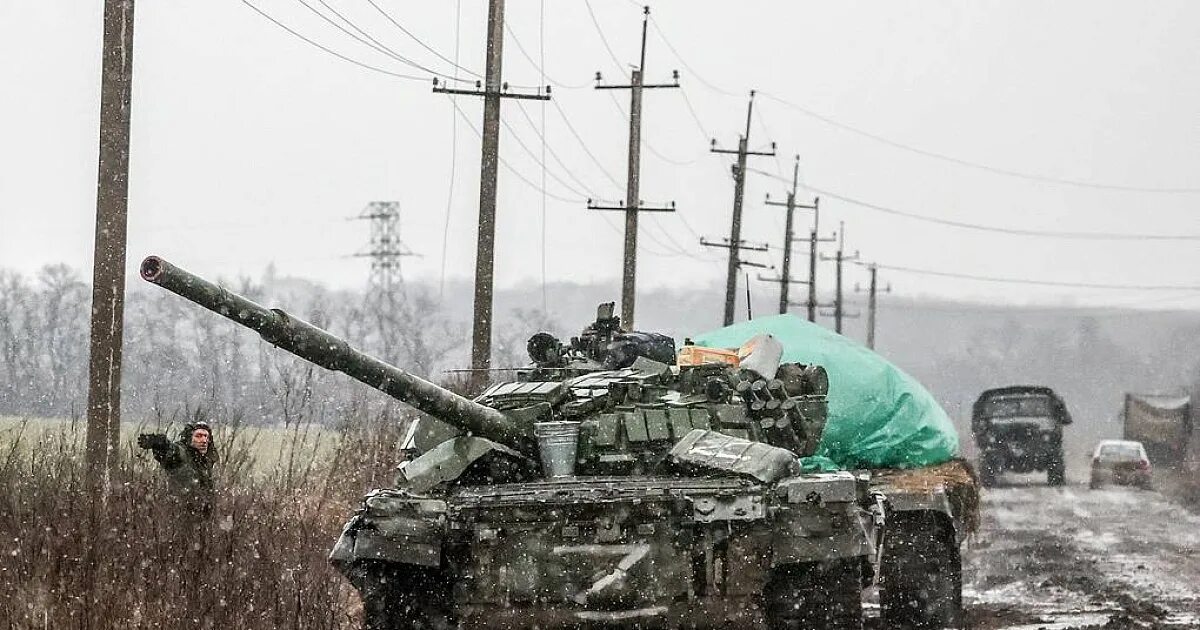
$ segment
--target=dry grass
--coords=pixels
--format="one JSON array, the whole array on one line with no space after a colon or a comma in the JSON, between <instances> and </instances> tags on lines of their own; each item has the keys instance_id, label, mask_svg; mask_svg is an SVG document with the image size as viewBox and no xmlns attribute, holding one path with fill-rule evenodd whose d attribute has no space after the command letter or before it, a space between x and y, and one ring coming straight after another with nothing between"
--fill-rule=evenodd
<instances>
[{"instance_id":1,"label":"dry grass","mask_svg":"<svg viewBox=\"0 0 1200 630\"><path fill-rule=\"evenodd\" d=\"M276 628L335 629L357 627L358 596L326 562L326 555L366 487L387 484L399 425L394 418L379 417L318 439L297 428L266 447L246 433L228 435L213 516L201 521L182 513L174 502L154 461L127 445L105 493L88 489L79 427L69 423L27 434L19 429L0 434L0 612L0 629L82 628ZM254 463L262 460L274 462L266 467Z\"/></svg>"}]
</instances>

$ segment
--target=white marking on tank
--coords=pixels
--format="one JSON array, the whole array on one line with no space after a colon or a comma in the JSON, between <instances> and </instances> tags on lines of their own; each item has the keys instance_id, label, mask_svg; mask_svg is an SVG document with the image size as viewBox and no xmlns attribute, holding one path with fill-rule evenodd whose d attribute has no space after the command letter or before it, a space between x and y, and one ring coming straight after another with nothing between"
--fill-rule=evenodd
<instances>
[{"instance_id":1,"label":"white marking on tank","mask_svg":"<svg viewBox=\"0 0 1200 630\"><path fill-rule=\"evenodd\" d=\"M592 556L623 556L614 570L598 579L587 589L572 597L579 604L586 605L588 598L602 591L619 581L623 581L632 567L645 558L651 547L647 544L629 544L615 545L590 544L586 545L556 546L552 550L555 555L584 554Z\"/></svg>"}]
</instances>

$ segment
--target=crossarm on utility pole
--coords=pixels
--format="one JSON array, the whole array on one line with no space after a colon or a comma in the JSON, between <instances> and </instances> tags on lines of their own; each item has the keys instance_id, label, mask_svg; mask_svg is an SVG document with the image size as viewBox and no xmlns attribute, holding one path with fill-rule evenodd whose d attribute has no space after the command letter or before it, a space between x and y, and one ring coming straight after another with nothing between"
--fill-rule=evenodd
<instances>
[{"instance_id":1,"label":"crossarm on utility pole","mask_svg":"<svg viewBox=\"0 0 1200 630\"><path fill-rule=\"evenodd\" d=\"M644 7L640 55L638 67L631 72L631 82L626 85L601 84L602 76L600 72L596 72L597 90L629 89L631 97L629 123L626 201L621 209L625 214L625 224L622 279L621 325L627 330L633 330L635 317L638 226L639 212L651 210L642 205L640 197L640 157L642 116L642 97L644 89L680 88L678 70L672 72L674 82L667 84L645 84L646 47L649 7ZM589 199L588 208L600 210L618 210L610 207L594 207ZM668 209L658 209L654 211L674 211L673 201Z\"/></svg>"},{"instance_id":2,"label":"crossarm on utility pole","mask_svg":"<svg viewBox=\"0 0 1200 630\"><path fill-rule=\"evenodd\" d=\"M734 199L729 246L723 325L729 325L733 323L736 298L737 274L740 258L740 254L742 211L747 157L752 155L757 156L775 156L775 145L772 141L770 152L752 151L748 149L755 91L751 90L748 103L744 135L739 137L737 151L716 147L716 139L712 140L710 151L714 153L737 155L737 163L733 170L735 182Z\"/></svg>"}]
</instances>

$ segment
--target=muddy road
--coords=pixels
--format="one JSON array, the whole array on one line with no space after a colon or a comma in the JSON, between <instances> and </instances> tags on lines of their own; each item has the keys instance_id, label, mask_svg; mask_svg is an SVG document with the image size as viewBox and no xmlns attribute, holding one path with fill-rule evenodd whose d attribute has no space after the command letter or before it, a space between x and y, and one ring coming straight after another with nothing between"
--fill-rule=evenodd
<instances>
[{"instance_id":1,"label":"muddy road","mask_svg":"<svg viewBox=\"0 0 1200 630\"><path fill-rule=\"evenodd\" d=\"M969 628L985 629L1200 628L1200 518L1158 492L1116 487L1092 491L1079 484L1056 489L1039 485L1011 485L986 491L982 529L964 552L964 600Z\"/></svg>"}]
</instances>

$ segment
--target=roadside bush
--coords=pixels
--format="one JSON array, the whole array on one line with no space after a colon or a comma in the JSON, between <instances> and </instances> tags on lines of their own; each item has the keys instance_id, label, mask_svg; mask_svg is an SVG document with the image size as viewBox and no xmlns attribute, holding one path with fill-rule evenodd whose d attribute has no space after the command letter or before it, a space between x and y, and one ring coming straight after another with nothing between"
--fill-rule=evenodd
<instances>
[{"instance_id":1,"label":"roadside bush","mask_svg":"<svg viewBox=\"0 0 1200 630\"><path fill-rule=\"evenodd\" d=\"M184 515L170 498L163 474L151 457L127 444L104 492L87 477L79 423L48 432L19 431L0 438L0 614L0 629L82 628L301 628L317 630L358 627L358 595L325 559L347 516L356 508L366 485L386 483L400 426L381 415L369 421L345 423L349 430L330 434L337 443L325 450L298 447L309 443L296 427L269 471L254 471L256 438L243 434L218 435L229 447L221 456L232 463L219 478L215 510L205 520Z\"/></svg>"}]
</instances>

